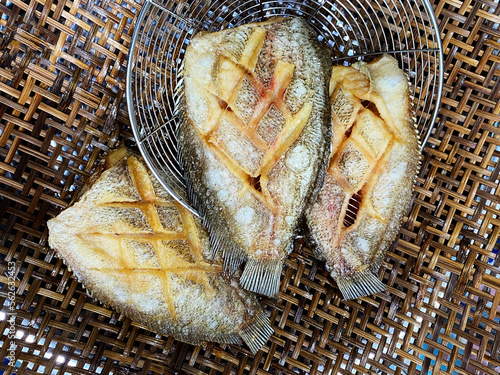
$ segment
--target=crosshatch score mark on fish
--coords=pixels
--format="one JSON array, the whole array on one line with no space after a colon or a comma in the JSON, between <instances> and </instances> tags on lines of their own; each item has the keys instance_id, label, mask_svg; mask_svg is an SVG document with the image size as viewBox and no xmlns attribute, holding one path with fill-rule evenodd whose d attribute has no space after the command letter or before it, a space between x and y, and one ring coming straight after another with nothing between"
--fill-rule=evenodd
<instances>
[{"instance_id":1,"label":"crosshatch score mark on fish","mask_svg":"<svg viewBox=\"0 0 500 375\"><path fill-rule=\"evenodd\" d=\"M195 225L193 219L186 209L176 202L170 201L163 201L156 196L151 184L141 182L138 176L139 162L132 158L128 161L134 187L138 195L138 200L129 202L111 202L99 204L99 207L120 208L132 210L136 209L141 211L152 230L150 233L84 233L77 235L83 241L89 241L91 245L95 246L95 251L106 257L110 257L117 262L118 266L114 268L103 267L90 270L97 270L122 274L155 274L162 281L164 298L168 306L171 316L175 319L177 314L172 299L172 292L169 278L173 275L182 274L184 278L201 285L209 292L212 290L205 272L220 272L220 267L210 264L203 260L200 239L194 235L189 236L188 233L197 233L193 230ZM159 267L149 267L137 268L133 262L134 256L123 243L125 241L133 241L151 245L159 263ZM157 208L158 206L169 207L175 207L180 213L183 231L179 232L165 229L162 225ZM162 241L175 241L177 240L187 241L191 254L189 254L192 259L188 260L170 247L164 245ZM96 236L117 242L120 249L118 258L114 257L104 249L96 246ZM174 268L170 264L175 264Z\"/></svg>"},{"instance_id":2,"label":"crosshatch score mark on fish","mask_svg":"<svg viewBox=\"0 0 500 375\"><path fill-rule=\"evenodd\" d=\"M243 189L253 188L252 192L272 210L275 204L267 188L268 175L283 153L287 150L287 146L293 143L301 133L313 106L309 105L300 109L295 116L288 108L282 97L291 80L295 68L293 64L279 63L274 69L282 74L274 74L266 86L253 71L261 45L265 36L259 33L259 41L250 40L248 45L256 47L248 53L252 57L247 66L231 61L230 57L222 55L220 59L221 63L217 68L237 71L239 75L237 82L232 91L214 94L220 106L221 110L210 131L201 137L209 148L219 156L227 168L231 170L244 182ZM260 165L257 170L235 162L231 158L238 158L237 151L231 146L237 146L225 141L220 133L222 127L235 127L229 131L235 130L250 141L258 154ZM255 111L251 113L246 112L245 104L239 104L244 100L238 95L243 84L247 90L255 94L250 100L255 100ZM277 121L282 127L281 131L264 125L269 121ZM244 164L244 159L239 161Z\"/></svg>"},{"instance_id":3,"label":"crosshatch score mark on fish","mask_svg":"<svg viewBox=\"0 0 500 375\"><path fill-rule=\"evenodd\" d=\"M306 220L314 246L313 250L318 259L325 260L328 269L346 299L353 299L384 291L386 287L377 275L388 247L395 239L411 197L412 191L419 167L420 156L417 131L407 79L394 58L386 54L370 63L359 62L350 67L337 66L333 68L330 86L332 113L332 152L330 165L317 201L306 210Z\"/></svg>"}]
</instances>

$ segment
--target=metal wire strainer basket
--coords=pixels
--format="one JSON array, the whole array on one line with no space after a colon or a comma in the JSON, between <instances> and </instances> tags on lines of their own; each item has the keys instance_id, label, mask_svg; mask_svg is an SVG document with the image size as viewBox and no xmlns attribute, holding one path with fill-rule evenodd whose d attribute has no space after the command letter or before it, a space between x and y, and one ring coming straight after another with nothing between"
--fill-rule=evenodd
<instances>
[{"instance_id":1,"label":"metal wire strainer basket","mask_svg":"<svg viewBox=\"0 0 500 375\"><path fill-rule=\"evenodd\" d=\"M443 76L443 61L440 35L432 7L427 0L409 1L379 0L346 0L278 1L256 0L239 1L167 0L162 2L146 0L138 18L131 44L127 74L127 104L134 134L145 161L165 188L186 207L195 212L187 200L182 170L179 165L176 129L179 122L179 95L177 91L182 79L181 71L185 51L190 41L199 30L216 31L252 22L257 22L275 16L300 16L306 18L318 34L318 39L331 51L333 64L351 64L358 60L370 60L385 52L393 54L409 77L415 99L417 120L422 143L426 143L436 118L441 96Z\"/></svg>"}]
</instances>

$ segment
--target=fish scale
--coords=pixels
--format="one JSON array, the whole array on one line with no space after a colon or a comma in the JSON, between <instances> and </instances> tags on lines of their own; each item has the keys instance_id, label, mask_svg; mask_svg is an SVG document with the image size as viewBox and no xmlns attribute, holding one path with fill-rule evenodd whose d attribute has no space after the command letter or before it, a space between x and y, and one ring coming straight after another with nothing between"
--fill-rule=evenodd
<instances>
[{"instance_id":1,"label":"fish scale","mask_svg":"<svg viewBox=\"0 0 500 375\"><path fill-rule=\"evenodd\" d=\"M198 33L187 48L184 63L183 119L179 129L179 140L181 161L187 182L188 195L210 231L211 244L215 252L222 249L226 271L232 273L245 261L241 282L246 289L270 296L277 296L281 269L288 254L307 200L314 198L325 173L330 133L328 122L330 111L328 95L328 82L331 70L330 58L325 50L320 47L316 35L302 18L276 18L265 22L247 25L215 33Z\"/></svg>"}]
</instances>

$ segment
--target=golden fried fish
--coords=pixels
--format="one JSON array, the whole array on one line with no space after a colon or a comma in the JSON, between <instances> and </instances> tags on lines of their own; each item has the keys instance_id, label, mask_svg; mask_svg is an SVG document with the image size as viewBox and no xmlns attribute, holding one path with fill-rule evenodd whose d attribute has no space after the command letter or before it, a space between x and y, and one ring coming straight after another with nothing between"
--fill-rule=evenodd
<instances>
[{"instance_id":1,"label":"golden fried fish","mask_svg":"<svg viewBox=\"0 0 500 375\"><path fill-rule=\"evenodd\" d=\"M209 252L208 235L199 222L184 208L173 200L137 158L131 155L118 159L115 154L111 159L113 163L84 194L78 202L48 222L50 246L55 249L73 271L75 275L95 297L152 330L194 344L210 341L225 343L238 343L241 337L255 354L273 333L270 323L255 295L242 289L235 280L228 282L222 275L222 260L215 260L213 264L206 260Z\"/></svg>"},{"instance_id":2,"label":"golden fried fish","mask_svg":"<svg viewBox=\"0 0 500 375\"><path fill-rule=\"evenodd\" d=\"M325 172L330 140L328 83L331 70L330 58L325 50L320 47L317 36L302 18L276 18L265 22L245 25L215 33L199 33L191 42L186 52L184 64L184 100L183 121L179 130L180 153L188 185L188 194L210 231L210 239L215 251L222 249L225 269L231 273L246 261L240 284L246 289L270 296L277 295L282 267L291 247L299 219L302 215L307 200L316 194Z\"/></svg>"},{"instance_id":3,"label":"golden fried fish","mask_svg":"<svg viewBox=\"0 0 500 375\"><path fill-rule=\"evenodd\" d=\"M394 57L384 56L369 64L360 62L351 67L333 67L330 87L333 135L330 165L317 201L306 210L306 219L317 257L325 262L345 299L354 299L385 290L385 286L376 275L385 255L388 246L394 241L409 203L420 160L419 143L412 112L408 81Z\"/></svg>"}]
</instances>

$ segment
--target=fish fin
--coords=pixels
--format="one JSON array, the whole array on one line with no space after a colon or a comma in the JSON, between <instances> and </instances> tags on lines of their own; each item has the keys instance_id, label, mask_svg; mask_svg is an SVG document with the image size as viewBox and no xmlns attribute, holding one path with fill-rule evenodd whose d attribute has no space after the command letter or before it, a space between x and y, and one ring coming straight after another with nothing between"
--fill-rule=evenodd
<instances>
[{"instance_id":1,"label":"fish fin","mask_svg":"<svg viewBox=\"0 0 500 375\"><path fill-rule=\"evenodd\" d=\"M226 227L223 222L217 220L214 222L208 219L210 209L198 195L195 190L190 180L187 175L187 171L183 157L179 151L178 160L180 166L183 171L186 187L186 193L189 200L192 205L197 211L204 227L209 231L209 238L210 248L212 252L212 261L215 259L220 250L223 250L224 268L224 272L232 275L246 259L247 257L243 250L233 241L226 230L219 230ZM182 121L188 121L184 117Z\"/></svg>"},{"instance_id":2,"label":"fish fin","mask_svg":"<svg viewBox=\"0 0 500 375\"><path fill-rule=\"evenodd\" d=\"M207 221L206 226L209 230L210 236L209 234L210 245L212 252L212 260L214 260L221 249L222 249L223 266L224 274L232 276L235 272L246 259L246 255L239 246L226 236L222 235L215 231L211 229L210 225Z\"/></svg>"},{"instance_id":3,"label":"fish fin","mask_svg":"<svg viewBox=\"0 0 500 375\"><path fill-rule=\"evenodd\" d=\"M209 231L209 238L210 248L212 252L212 260L214 260L221 249L223 252L223 256L224 262L223 267L225 274L233 275L234 273L246 259L247 257L243 250L233 241L229 237L226 233L218 231L207 218L207 214L205 205L199 203L200 201L197 195L192 188L187 178L187 194L189 199L193 206L197 209L202 221L202 225Z\"/></svg>"},{"instance_id":4,"label":"fish fin","mask_svg":"<svg viewBox=\"0 0 500 375\"><path fill-rule=\"evenodd\" d=\"M232 241L227 239L222 240L223 252L223 261L224 259L223 267L225 275L229 274L231 276L238 270L241 265L246 259L247 257L243 250Z\"/></svg>"},{"instance_id":5,"label":"fish fin","mask_svg":"<svg viewBox=\"0 0 500 375\"><path fill-rule=\"evenodd\" d=\"M215 336L212 338L213 342L227 344L241 345L241 339L239 335L238 334L235 334L231 335L219 335Z\"/></svg>"},{"instance_id":6,"label":"fish fin","mask_svg":"<svg viewBox=\"0 0 500 375\"><path fill-rule=\"evenodd\" d=\"M215 230L207 218L205 205L199 204L199 200L188 181L187 183L187 189L188 197L193 205L198 211L202 220L202 225L209 231L209 238L210 248L212 252L212 260L214 260L221 249L222 249L224 262L223 267L225 274L233 275L234 273L246 259L247 257L241 248L225 234Z\"/></svg>"},{"instance_id":7,"label":"fish fin","mask_svg":"<svg viewBox=\"0 0 500 375\"><path fill-rule=\"evenodd\" d=\"M245 289L253 292L271 297L277 297L279 291L281 271L283 267L283 260L274 260L270 261L266 260L258 260L251 258L249 258L244 268L240 281L240 285Z\"/></svg>"},{"instance_id":8,"label":"fish fin","mask_svg":"<svg viewBox=\"0 0 500 375\"><path fill-rule=\"evenodd\" d=\"M357 299L366 296L384 291L388 288L386 286L369 268L367 269L348 276L341 276L334 278L345 300Z\"/></svg>"},{"instance_id":9,"label":"fish fin","mask_svg":"<svg viewBox=\"0 0 500 375\"><path fill-rule=\"evenodd\" d=\"M268 340L274 331L271 325L269 317L263 312L260 312L255 318L249 325L240 332L240 335L243 340L248 346L253 354L256 354L260 349Z\"/></svg>"},{"instance_id":10,"label":"fish fin","mask_svg":"<svg viewBox=\"0 0 500 375\"><path fill-rule=\"evenodd\" d=\"M390 244L394 242L394 237L398 234L396 233L392 238L389 236L390 239L388 244L384 244L383 250L379 250L373 259L369 267L369 269L372 273L376 275L378 272L382 264L385 259L387 253L387 249L390 245Z\"/></svg>"}]
</instances>

